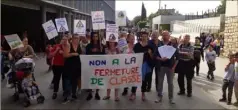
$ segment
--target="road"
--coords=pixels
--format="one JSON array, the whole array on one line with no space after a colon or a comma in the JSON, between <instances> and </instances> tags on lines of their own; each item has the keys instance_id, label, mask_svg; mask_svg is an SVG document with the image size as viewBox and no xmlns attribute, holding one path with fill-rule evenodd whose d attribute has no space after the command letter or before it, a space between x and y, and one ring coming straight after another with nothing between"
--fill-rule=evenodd
<instances>
[{"instance_id":1,"label":"road","mask_svg":"<svg viewBox=\"0 0 238 110\"><path fill-rule=\"evenodd\" d=\"M113 99L108 101L101 100L99 101L93 100L89 101L85 101L86 93L82 93L78 100L67 104L61 104L62 100L62 90L58 93L58 97L55 101L51 99L52 94L52 90L48 88L52 78L52 73L46 73L47 67L45 59L41 58L36 61L35 77L42 93L46 99L44 104L37 104L33 101L32 104L28 109L237 109L232 105L228 106L225 104L217 102L221 95L221 88L223 73L223 68L228 63L227 59L219 58L216 64L217 64L216 77L215 81L213 82L208 81L205 74L207 70L206 64L201 62L201 74L199 77L195 77L193 83L193 97L189 98L185 96L178 96L176 93L178 92L177 75L174 80L175 91L174 95L175 97L174 99L176 103L175 105L170 105L168 99L167 84L165 79L164 86L164 98L162 103L158 104L154 103L156 96L156 92L154 86L151 92L147 93L146 94L148 100L145 102L141 102L141 97L140 90L138 90L137 95L137 99L134 101L129 101L127 96L121 96L119 102L115 102ZM9 89L5 87L6 81L3 81L1 85L2 85L1 94L1 105L2 109L19 109L24 108L22 104L23 96L20 98L21 100L17 102L13 102L12 98L13 92L14 94L14 89ZM106 94L106 90L101 90L100 93L101 97ZM119 91L122 92L122 90Z\"/></svg>"}]
</instances>

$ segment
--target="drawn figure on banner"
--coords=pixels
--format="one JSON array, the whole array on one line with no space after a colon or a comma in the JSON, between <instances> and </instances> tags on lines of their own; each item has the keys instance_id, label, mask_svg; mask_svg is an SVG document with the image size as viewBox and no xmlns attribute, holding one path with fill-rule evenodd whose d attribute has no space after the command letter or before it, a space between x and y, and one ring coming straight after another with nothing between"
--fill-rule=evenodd
<instances>
[{"instance_id":1,"label":"drawn figure on banner","mask_svg":"<svg viewBox=\"0 0 238 110\"><path fill-rule=\"evenodd\" d=\"M79 20L79 21L76 26L78 28L83 28L84 27L83 23Z\"/></svg>"},{"instance_id":2,"label":"drawn figure on banner","mask_svg":"<svg viewBox=\"0 0 238 110\"><path fill-rule=\"evenodd\" d=\"M60 30L60 32L65 32L66 30L63 25L61 25Z\"/></svg>"},{"instance_id":3,"label":"drawn figure on banner","mask_svg":"<svg viewBox=\"0 0 238 110\"><path fill-rule=\"evenodd\" d=\"M115 35L114 34L110 34L109 39L109 41L115 41L116 39Z\"/></svg>"}]
</instances>

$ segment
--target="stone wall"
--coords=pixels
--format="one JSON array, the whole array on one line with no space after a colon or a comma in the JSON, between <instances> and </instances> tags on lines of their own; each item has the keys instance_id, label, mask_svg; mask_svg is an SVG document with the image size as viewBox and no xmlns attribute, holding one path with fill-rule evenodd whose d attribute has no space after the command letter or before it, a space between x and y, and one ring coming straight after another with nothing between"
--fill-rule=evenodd
<instances>
[{"instance_id":1,"label":"stone wall","mask_svg":"<svg viewBox=\"0 0 238 110\"><path fill-rule=\"evenodd\" d=\"M226 17L225 20L225 24L224 39L224 51L223 55L228 57L229 53L233 53L238 52L238 16L228 16L230 17Z\"/></svg>"}]
</instances>

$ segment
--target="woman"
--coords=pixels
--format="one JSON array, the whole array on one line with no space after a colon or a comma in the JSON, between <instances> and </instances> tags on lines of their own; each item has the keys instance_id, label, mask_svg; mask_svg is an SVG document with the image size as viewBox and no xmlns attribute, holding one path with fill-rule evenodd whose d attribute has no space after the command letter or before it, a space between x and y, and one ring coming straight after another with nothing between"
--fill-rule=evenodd
<instances>
[{"instance_id":1,"label":"woman","mask_svg":"<svg viewBox=\"0 0 238 110\"><path fill-rule=\"evenodd\" d=\"M64 80L64 90L65 88L64 95L64 103L70 102L69 101L68 96L70 95L71 91L72 91L72 97L73 99L77 99L76 92L77 88L78 80L81 76L81 63L79 55L83 53L82 52L79 43L79 36L78 34L74 34L72 37L71 43L65 47L64 51L65 63L65 70L63 74ZM71 88L72 90L70 90Z\"/></svg>"},{"instance_id":2,"label":"woman","mask_svg":"<svg viewBox=\"0 0 238 110\"><path fill-rule=\"evenodd\" d=\"M51 65L52 61L52 57L51 59L50 54L52 47L49 43L46 48L46 57L47 55L46 60L47 64L49 65L48 72L50 72L52 68L52 63Z\"/></svg>"},{"instance_id":3,"label":"woman","mask_svg":"<svg viewBox=\"0 0 238 110\"><path fill-rule=\"evenodd\" d=\"M129 35L128 33L127 40L128 46L127 51L126 49L127 54L132 54L135 52L133 50L134 46L135 38L134 34L130 33ZM122 94L124 96L128 94L128 87L127 87L125 88L124 89L124 90Z\"/></svg>"},{"instance_id":4,"label":"woman","mask_svg":"<svg viewBox=\"0 0 238 110\"><path fill-rule=\"evenodd\" d=\"M101 55L105 54L105 49L101 42L99 38L99 34L95 32L92 32L91 35L92 39L91 37L91 42L87 45L86 50L86 55ZM99 89L97 89L95 94L95 98L96 100L100 100L100 96L98 92L99 92ZM88 95L86 99L87 100L91 100L93 96L92 95L92 90L90 90Z\"/></svg>"},{"instance_id":5,"label":"woman","mask_svg":"<svg viewBox=\"0 0 238 110\"><path fill-rule=\"evenodd\" d=\"M119 50L116 48L117 44L117 42L115 42L115 38L114 40L110 40L107 42L107 46L108 48L106 50L106 54L112 55L119 54ZM111 89L107 89L107 96L104 97L103 100L109 100L110 98ZM115 101L119 101L118 93L118 89L115 89Z\"/></svg>"},{"instance_id":6,"label":"woman","mask_svg":"<svg viewBox=\"0 0 238 110\"><path fill-rule=\"evenodd\" d=\"M67 37L63 36L65 37L62 37L60 44L55 45L51 51L50 54L51 59L52 57L52 64L53 76L53 80L52 80L54 87L54 92L52 98L52 99L56 99L57 98L57 94L59 87L59 85L62 73L63 72L64 62L63 50L67 45L68 42L66 41L68 40Z\"/></svg>"}]
</instances>

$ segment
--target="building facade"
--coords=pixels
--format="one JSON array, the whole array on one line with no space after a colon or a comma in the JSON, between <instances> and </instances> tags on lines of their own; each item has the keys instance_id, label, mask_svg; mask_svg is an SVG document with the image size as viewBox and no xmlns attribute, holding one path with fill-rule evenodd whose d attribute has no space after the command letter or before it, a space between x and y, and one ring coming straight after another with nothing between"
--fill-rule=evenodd
<instances>
[{"instance_id":1,"label":"building facade","mask_svg":"<svg viewBox=\"0 0 238 110\"><path fill-rule=\"evenodd\" d=\"M55 18L65 17L67 21L70 32L73 32L73 23L74 19L79 19L86 20L86 25L87 29L92 29L91 11L104 11L105 15L105 19L106 23L115 23L115 0L1 0L2 18L1 22L2 26L2 30L1 35L5 35L17 33L21 38L22 32L27 31L28 33L28 37L30 44L32 44L34 48L39 48L43 49L46 44L47 38L42 27L42 24L49 20L53 20L53 22Z\"/></svg>"}]
</instances>

